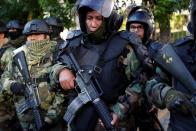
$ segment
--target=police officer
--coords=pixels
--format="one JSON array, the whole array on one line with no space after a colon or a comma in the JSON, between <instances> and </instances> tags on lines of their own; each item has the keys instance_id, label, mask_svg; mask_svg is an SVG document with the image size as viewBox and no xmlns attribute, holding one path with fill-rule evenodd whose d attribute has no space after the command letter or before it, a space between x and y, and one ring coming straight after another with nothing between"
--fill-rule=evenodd
<instances>
[{"instance_id":1,"label":"police officer","mask_svg":"<svg viewBox=\"0 0 196 131\"><path fill-rule=\"evenodd\" d=\"M154 107L148 101L146 97L143 92L143 90L140 86L136 86L135 87L133 83L128 89L127 87L126 93L128 93L129 99L132 99L130 103L131 103L133 109L132 110L132 114L134 115L136 127L136 130L138 125L140 131L144 130L147 131L147 130L152 131L161 130L162 127L159 126L161 126L156 116L156 111ZM135 32L142 40L142 44L146 46L148 48L154 42L151 38L152 34L154 30L154 19L153 15L147 8L140 6L135 6L137 7L133 7L128 16L127 22L126 25L126 30L127 30L131 32ZM146 74L148 74L148 77L152 76L153 73L156 73L154 69L140 69L142 70L139 75ZM135 99L133 98L139 98L137 99L133 100ZM143 68L145 67L140 67ZM152 67L155 68L157 67Z\"/></svg>"},{"instance_id":2,"label":"police officer","mask_svg":"<svg viewBox=\"0 0 196 131\"><path fill-rule=\"evenodd\" d=\"M134 117L134 121L130 122L131 128L131 130L137 130L138 127L140 131L144 130L155 131L161 130L162 127L156 116L156 111L152 104L148 102L148 100L144 93L144 87L142 87L142 84L138 84L139 82L144 83L145 80L142 80L142 77L146 79L151 77L156 73L155 70L155 66L152 67L154 68L147 68L142 65L141 64L139 71L135 76L135 80L134 80L125 91L126 95L119 97L119 103L116 104L113 108L114 111L118 113L118 109L121 108L126 107L127 108L127 104L130 109L125 109L127 113L123 113L118 115L118 117L122 119L130 114ZM151 40L151 36L153 32L154 28L154 22L152 13L146 8L141 6L136 6L132 8L132 9L129 13L126 25L126 30L131 32L135 32L141 39L142 40L142 44L146 46L148 48L152 43L153 45L153 40Z\"/></svg>"},{"instance_id":3,"label":"police officer","mask_svg":"<svg viewBox=\"0 0 196 131\"><path fill-rule=\"evenodd\" d=\"M147 83L146 94L147 94L149 98L154 99L154 103L161 105L166 107L170 110L170 121L168 130L175 131L192 131L196 129L195 112L195 108L196 109L194 97L192 95L195 91L196 90L195 86L195 67L194 69L195 63L195 43L194 39L191 35L190 37L186 37L174 43L173 46L176 51L176 52L181 59L188 70L191 74L192 75L187 75L186 73L180 74L177 76L172 78L173 87L180 92L176 93L175 94L174 89L169 89L166 87L156 87L156 83L154 87L150 88L149 87ZM194 0L192 1L191 22L191 30L190 30L194 35L195 29L195 11L196 4ZM183 68L177 64L176 63L176 68L181 67L179 68ZM167 96L173 93L173 97L169 97ZM189 82L187 83L183 83L182 79L183 80ZM159 98L160 99L155 99L155 98ZM184 69L180 69L183 70L184 72ZM180 77L181 81L179 79ZM152 94L150 93L153 92ZM180 97L177 96L182 96Z\"/></svg>"},{"instance_id":4,"label":"police officer","mask_svg":"<svg viewBox=\"0 0 196 131\"><path fill-rule=\"evenodd\" d=\"M8 41L7 34L7 30L5 24L2 22L0 22L0 37L1 35L0 40L0 56L1 62L0 60L1 64L0 67L1 71L0 71L2 75L3 70L4 70L6 65L8 62L9 61L4 58L7 58L8 54L8 52L11 52L8 47L9 47L11 46L7 44L9 40ZM7 54L6 52L7 49Z\"/></svg>"},{"instance_id":5,"label":"police officer","mask_svg":"<svg viewBox=\"0 0 196 131\"><path fill-rule=\"evenodd\" d=\"M26 39L26 36L22 35L23 26L22 25L19 21L20 20L10 20L7 24L6 26L8 30L8 36L10 40L9 42L13 47L17 48L21 46L21 45L25 43Z\"/></svg>"},{"instance_id":6,"label":"police officer","mask_svg":"<svg viewBox=\"0 0 196 131\"><path fill-rule=\"evenodd\" d=\"M62 21L58 18L53 16L48 17L44 18L44 22L45 20L47 24L48 24L50 32L50 36L52 40L56 41L57 43L56 51L54 55L57 60L58 53L58 49L60 49L60 46L64 46L63 45L64 40L61 38L60 33L63 32L63 28L64 29Z\"/></svg>"},{"instance_id":7,"label":"police officer","mask_svg":"<svg viewBox=\"0 0 196 131\"><path fill-rule=\"evenodd\" d=\"M30 75L35 83L37 84L40 98L41 102L39 106L39 110L43 124L43 130L62 130L63 125L60 122L60 117L62 109L61 107L63 102L64 102L64 98L63 94L59 93L59 94L55 93L53 89L55 85L50 80L49 76L51 68L54 62L53 59L53 52L56 46L56 42L50 40L49 31L48 27L45 21L41 20L34 19L28 22L27 22L22 33L27 36L26 44L15 50L24 51L25 53ZM24 91L25 87L23 79L13 61L11 60L8 65L7 69L2 76L3 84L3 88L0 93L0 99L6 95L13 95L15 106L19 120L23 130L35 130L35 122L32 114L32 110L25 105L26 101Z\"/></svg>"},{"instance_id":8,"label":"police officer","mask_svg":"<svg viewBox=\"0 0 196 131\"><path fill-rule=\"evenodd\" d=\"M15 116L16 116L15 109L13 105L13 102L11 96L8 96L4 97L4 100L0 100L0 131L9 131L13 129L14 128L16 130L20 130L19 122L18 121ZM11 60L11 56L12 52L14 49L9 43L9 39L7 37L7 32L6 25L2 22L0 22L0 78L1 76L10 60ZM1 84L1 79L0 82L0 91L2 88Z\"/></svg>"},{"instance_id":9,"label":"police officer","mask_svg":"<svg viewBox=\"0 0 196 131\"><path fill-rule=\"evenodd\" d=\"M137 58L133 49L135 44L142 43L135 33L127 32L128 31L117 32L117 31L121 24L122 20L113 10L113 4L114 4L112 0L98 0L100 1L92 0L82 0L79 4L77 9L79 16L80 28L82 29L79 31L74 31L67 36L66 43L67 47L64 49L71 49L82 69L92 72L98 80L103 91L103 95L101 97L108 105L115 103L119 95L123 93L128 83L128 80L125 71L127 64L130 64L132 76L136 72L139 62ZM71 65L67 59L66 52L62 52L59 57L60 62L54 68L54 79L59 82L62 88L67 91L74 89L74 80L75 78L74 73L74 69ZM88 103L82 107L76 117L73 121L70 126L71 130L84 131L90 131L94 130L97 122L98 116L92 104ZM78 95L73 92L69 100L71 101ZM127 62L130 58L132 61Z\"/></svg>"},{"instance_id":10,"label":"police officer","mask_svg":"<svg viewBox=\"0 0 196 131\"><path fill-rule=\"evenodd\" d=\"M64 41L62 39L60 36L60 33L63 32L63 27L64 29L62 21L58 18L53 16L48 17L44 18L44 21L46 21L48 25L51 32L51 39L55 40L59 44Z\"/></svg>"},{"instance_id":11,"label":"police officer","mask_svg":"<svg viewBox=\"0 0 196 131\"><path fill-rule=\"evenodd\" d=\"M167 130L176 131L194 131L196 128L196 124L195 117L196 111L195 96L194 94L196 90L195 77L196 79L195 72L195 55L196 51L195 50L195 35L196 29L195 27L196 23L195 18L196 18L195 14L196 10L196 1L192 0L191 13L191 23L188 28L189 28L190 33L194 34L191 36L186 37L176 41L173 45L174 48L186 67L191 74L192 75L187 75L184 71L184 69L180 69L184 72L180 74L178 74L178 76L172 78L173 87L178 91L180 92L178 94L174 93L174 89L162 88L159 87L155 88L156 87L149 88L147 83L146 94L147 94L149 98L162 98L162 99L154 99L154 103L161 103L159 102L165 103L165 105L170 111L170 118L169 129ZM168 99L163 99L163 97L168 95L173 93L173 97L167 98ZM177 69L180 65L176 64ZM184 84L182 80L186 81ZM181 95L180 99L178 96ZM181 81L179 79L180 77Z\"/></svg>"},{"instance_id":12,"label":"police officer","mask_svg":"<svg viewBox=\"0 0 196 131\"><path fill-rule=\"evenodd\" d=\"M190 116L186 116L182 121L187 121L191 115L195 113L194 109L194 105L190 102L190 98L181 92L180 91L182 90L175 89L170 87L165 83L163 83L159 77L152 78L155 76L153 75L148 75L152 73L150 73L155 71L151 70L150 71L147 75L140 75L140 78L151 79L153 80L145 81L144 84L143 91L147 96L149 101L150 101L158 107L162 109L166 107L171 111L171 115L172 119L171 119L172 130L182 130L180 129L186 130L195 129L192 122L192 125L191 122L185 124L192 128L188 128L182 124L182 123L178 125L177 119L175 120L172 118L173 114L176 114L173 116L181 116L185 114L189 114ZM183 83L182 79L183 80L185 80L185 78L181 78L182 75L186 76L188 80L189 78L187 74L187 70L183 63L182 62L173 50L170 45L162 45L159 43L149 43L149 39L145 39L145 37L144 36L143 42L147 47L148 53L159 65L160 66L168 71L168 73L172 74L177 81L184 84L188 88L189 88L191 79L190 77L189 84ZM150 22L147 18L151 17L149 16L151 15L147 14L147 10L145 10L141 9L137 7L131 11L128 19L127 26L130 31L134 31L139 32L139 30L142 32L142 31L150 31ZM130 97L134 95L134 89L138 94L138 89L141 85L141 84L137 79L136 83L132 83L131 85L132 87L127 89L126 92L128 95L124 97L126 99L121 100L120 104L114 108L115 112L122 112L117 114L122 117L123 115L123 110L124 108L130 110L134 108L135 101L134 101ZM136 33L141 37L143 33ZM172 61L168 61L169 58L171 60L172 57ZM146 33L147 36L149 32ZM161 63L160 65L160 61L162 61ZM180 71L184 71L183 73ZM143 19L138 19L141 18ZM159 56L161 57L156 57ZM178 69L180 70L175 70ZM146 76L148 77L143 77ZM116 108L119 107L121 108ZM173 119L174 121L172 122Z\"/></svg>"}]
</instances>

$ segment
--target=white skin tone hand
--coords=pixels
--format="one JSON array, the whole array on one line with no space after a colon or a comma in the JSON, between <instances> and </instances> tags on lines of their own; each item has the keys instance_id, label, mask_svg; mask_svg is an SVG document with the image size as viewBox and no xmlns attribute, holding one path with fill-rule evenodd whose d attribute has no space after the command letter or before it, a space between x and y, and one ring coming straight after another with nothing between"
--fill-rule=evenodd
<instances>
[{"instance_id":1,"label":"white skin tone hand","mask_svg":"<svg viewBox=\"0 0 196 131\"><path fill-rule=\"evenodd\" d=\"M73 73L68 69L64 69L60 71L59 76L59 80L61 87L65 90L67 90L74 89L75 84L74 86L75 77Z\"/></svg>"},{"instance_id":2,"label":"white skin tone hand","mask_svg":"<svg viewBox=\"0 0 196 131\"><path fill-rule=\"evenodd\" d=\"M120 119L119 117L116 113L112 113L112 120L111 124L115 126L116 127L120 126L119 125Z\"/></svg>"}]
</instances>

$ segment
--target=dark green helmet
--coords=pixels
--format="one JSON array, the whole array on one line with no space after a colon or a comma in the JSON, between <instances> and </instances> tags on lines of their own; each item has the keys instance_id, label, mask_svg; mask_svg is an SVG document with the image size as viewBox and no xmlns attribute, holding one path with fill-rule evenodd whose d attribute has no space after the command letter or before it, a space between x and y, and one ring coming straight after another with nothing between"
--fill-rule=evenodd
<instances>
[{"instance_id":1,"label":"dark green helmet","mask_svg":"<svg viewBox=\"0 0 196 131\"><path fill-rule=\"evenodd\" d=\"M49 34L49 31L47 23L43 20L34 19L30 21L25 24L23 32L24 35L39 34Z\"/></svg>"},{"instance_id":2,"label":"dark green helmet","mask_svg":"<svg viewBox=\"0 0 196 131\"><path fill-rule=\"evenodd\" d=\"M1 20L0 23L0 32L7 32L6 26Z\"/></svg>"}]
</instances>

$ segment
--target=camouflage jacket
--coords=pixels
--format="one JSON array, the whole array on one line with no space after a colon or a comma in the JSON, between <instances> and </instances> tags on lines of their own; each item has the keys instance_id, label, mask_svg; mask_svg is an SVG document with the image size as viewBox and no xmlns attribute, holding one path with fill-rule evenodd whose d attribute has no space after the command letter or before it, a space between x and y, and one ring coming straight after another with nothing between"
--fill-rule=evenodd
<instances>
[{"instance_id":1,"label":"camouflage jacket","mask_svg":"<svg viewBox=\"0 0 196 131\"><path fill-rule=\"evenodd\" d=\"M14 40L9 40L9 44L13 47L18 48L24 44L25 44L26 38L26 36L22 35L21 36Z\"/></svg>"},{"instance_id":2,"label":"camouflage jacket","mask_svg":"<svg viewBox=\"0 0 196 131\"><path fill-rule=\"evenodd\" d=\"M130 82L130 85L126 88L125 93L124 95L119 97L119 101L112 107L112 110L118 114L121 119L122 119L126 118L124 117L131 113L135 113L135 114L140 111L144 112L148 112L148 111L155 102L153 101L156 101L156 105L158 105L164 108L164 104L162 100L160 98L158 99L159 96L154 96L158 98L156 100L150 99L148 90L152 88L152 87L156 87L156 89L158 89L164 85L167 85L169 82L168 76L167 75L153 60L150 56L151 55L147 55L150 60L153 61L149 63L153 63L152 66L147 66L142 63L138 69L136 74L135 75L134 79Z\"/></svg>"},{"instance_id":3,"label":"camouflage jacket","mask_svg":"<svg viewBox=\"0 0 196 131\"><path fill-rule=\"evenodd\" d=\"M32 42L29 43L27 41L26 44L16 50L23 50L25 53L27 62L31 77L32 77L36 84L37 84L40 96L41 102L40 106L39 106L41 114L42 119L49 119L53 121L54 122L59 119L59 116L62 112L61 104L64 102L64 95L59 92L58 93L51 90L52 89L56 86L50 79L50 74L53 64L53 55L56 44L57 43L53 41L43 40L44 41ZM14 64L12 60L11 59L6 70L2 76L3 86L3 88L0 93L0 100L3 100L5 96L13 96L14 101L17 112L18 117L21 122L30 123L32 123L33 119L32 117L31 110L26 110L28 111L21 110L21 107L23 107L25 102L25 98L24 96L14 95L10 88L10 87L13 81L14 82L24 83L22 76L18 69Z\"/></svg>"},{"instance_id":4,"label":"camouflage jacket","mask_svg":"<svg viewBox=\"0 0 196 131\"><path fill-rule=\"evenodd\" d=\"M5 99L4 100L0 100L0 123L1 123L7 120L11 120L15 115L15 108L14 108L12 99L8 96L7 96L3 98ZM8 43L9 41L7 43L3 45L0 49L1 50L0 57L0 78L1 76L9 62L10 61L11 61L14 48L9 45ZM1 83L2 85L1 78L0 81L0 91L2 87Z\"/></svg>"},{"instance_id":5,"label":"camouflage jacket","mask_svg":"<svg viewBox=\"0 0 196 131\"><path fill-rule=\"evenodd\" d=\"M3 45L0 49L0 77L2 75L3 71L4 71L7 64L8 64L12 57L10 56L12 56L12 52L14 49L9 43L9 41L7 41L5 45L4 43Z\"/></svg>"}]
</instances>

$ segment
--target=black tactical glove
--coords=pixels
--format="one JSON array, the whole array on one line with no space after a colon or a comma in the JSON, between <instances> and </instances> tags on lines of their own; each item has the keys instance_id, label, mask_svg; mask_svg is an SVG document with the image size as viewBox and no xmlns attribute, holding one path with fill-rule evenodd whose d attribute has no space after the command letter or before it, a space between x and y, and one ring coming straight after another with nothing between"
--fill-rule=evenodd
<instances>
[{"instance_id":1,"label":"black tactical glove","mask_svg":"<svg viewBox=\"0 0 196 131\"><path fill-rule=\"evenodd\" d=\"M194 108L192 103L190 101L188 97L182 93L173 89L168 90L165 94L165 96L163 96L163 100L166 105L167 109L171 111L172 112L177 112L185 114L187 114L191 113L192 108Z\"/></svg>"},{"instance_id":2,"label":"black tactical glove","mask_svg":"<svg viewBox=\"0 0 196 131\"><path fill-rule=\"evenodd\" d=\"M48 123L44 121L43 124L42 129L41 127L41 131L47 131L51 129L51 125Z\"/></svg>"},{"instance_id":3,"label":"black tactical glove","mask_svg":"<svg viewBox=\"0 0 196 131\"><path fill-rule=\"evenodd\" d=\"M21 83L15 82L13 82L10 87L12 92L16 95L24 95L25 91L25 85Z\"/></svg>"}]
</instances>

